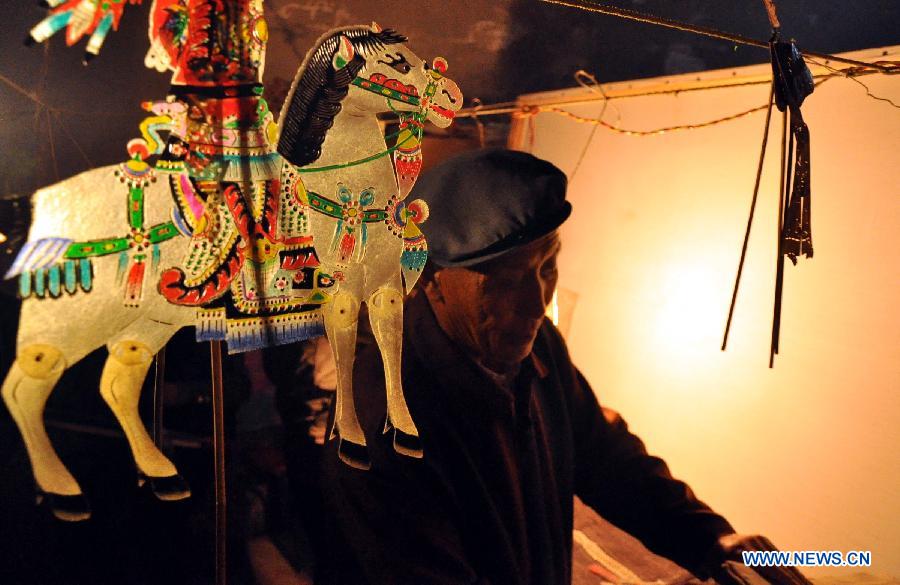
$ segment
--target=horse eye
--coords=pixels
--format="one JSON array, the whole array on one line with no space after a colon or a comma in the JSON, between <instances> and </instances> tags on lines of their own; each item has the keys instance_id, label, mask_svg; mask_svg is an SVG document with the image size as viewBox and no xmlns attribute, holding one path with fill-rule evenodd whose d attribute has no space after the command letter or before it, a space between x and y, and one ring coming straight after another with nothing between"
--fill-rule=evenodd
<instances>
[{"instance_id":1,"label":"horse eye","mask_svg":"<svg viewBox=\"0 0 900 585\"><path fill-rule=\"evenodd\" d=\"M386 53L385 58L391 61L380 59L377 62L386 64L402 74L408 74L412 68L402 53L397 53L396 56Z\"/></svg>"}]
</instances>

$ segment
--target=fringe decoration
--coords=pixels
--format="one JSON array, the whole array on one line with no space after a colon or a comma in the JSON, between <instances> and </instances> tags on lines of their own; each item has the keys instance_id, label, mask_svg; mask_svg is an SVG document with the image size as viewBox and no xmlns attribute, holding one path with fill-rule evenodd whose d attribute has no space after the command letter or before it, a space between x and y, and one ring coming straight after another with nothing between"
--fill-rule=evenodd
<instances>
[{"instance_id":1,"label":"fringe decoration","mask_svg":"<svg viewBox=\"0 0 900 585\"><path fill-rule=\"evenodd\" d=\"M351 257L355 248L356 240L354 236L349 233L345 233L341 238L339 251L340 257L342 262L347 262Z\"/></svg>"},{"instance_id":2,"label":"fringe decoration","mask_svg":"<svg viewBox=\"0 0 900 585\"><path fill-rule=\"evenodd\" d=\"M280 178L281 168L281 157L275 152L261 156L223 155L224 169L221 180L239 182L270 180Z\"/></svg>"},{"instance_id":3,"label":"fringe decoration","mask_svg":"<svg viewBox=\"0 0 900 585\"><path fill-rule=\"evenodd\" d=\"M119 255L117 267L116 280L116 285L121 285L124 279L128 266L128 253L123 251Z\"/></svg>"},{"instance_id":4,"label":"fringe decoration","mask_svg":"<svg viewBox=\"0 0 900 585\"><path fill-rule=\"evenodd\" d=\"M51 298L57 298L61 295L60 265L55 265L47 269L47 290Z\"/></svg>"},{"instance_id":5,"label":"fringe decoration","mask_svg":"<svg viewBox=\"0 0 900 585\"><path fill-rule=\"evenodd\" d=\"M143 285L146 264L142 258L136 259L130 268L126 284L125 293L125 301L124 303L126 307L138 307L142 299Z\"/></svg>"},{"instance_id":6,"label":"fringe decoration","mask_svg":"<svg viewBox=\"0 0 900 585\"><path fill-rule=\"evenodd\" d=\"M25 272L20 275L19 282L19 286L18 293L20 298L23 299L28 298L32 293L32 272Z\"/></svg>"},{"instance_id":7,"label":"fringe decoration","mask_svg":"<svg viewBox=\"0 0 900 585\"><path fill-rule=\"evenodd\" d=\"M18 297L22 299L33 297L41 299L48 298L59 298L63 293L72 294L76 293L79 285L84 292L89 292L92 287L92 266L89 259L80 259L76 260L67 260L49 267L22 272L19 276Z\"/></svg>"},{"instance_id":8,"label":"fringe decoration","mask_svg":"<svg viewBox=\"0 0 900 585\"><path fill-rule=\"evenodd\" d=\"M212 341L221 341L226 339L226 316L224 307L215 309L200 309L197 311L196 338L197 342Z\"/></svg>"},{"instance_id":9,"label":"fringe decoration","mask_svg":"<svg viewBox=\"0 0 900 585\"><path fill-rule=\"evenodd\" d=\"M67 260L64 264L64 286L67 293L72 294L76 293L78 281L76 269L76 264L78 261Z\"/></svg>"},{"instance_id":10,"label":"fringe decoration","mask_svg":"<svg viewBox=\"0 0 900 585\"><path fill-rule=\"evenodd\" d=\"M357 262L363 262L365 258L365 252L366 254L368 236L366 223L362 223L360 226L361 238L360 252Z\"/></svg>"},{"instance_id":11,"label":"fringe decoration","mask_svg":"<svg viewBox=\"0 0 900 585\"><path fill-rule=\"evenodd\" d=\"M275 316L230 319L226 318L225 308L209 310L202 309L198 313L196 336L197 341L226 340L228 354L238 353L286 344L325 335L324 324L320 310Z\"/></svg>"},{"instance_id":12,"label":"fringe decoration","mask_svg":"<svg viewBox=\"0 0 900 585\"><path fill-rule=\"evenodd\" d=\"M44 269L39 268L33 271L33 286L34 292L37 297L42 298L45 296L45 278L46 274Z\"/></svg>"},{"instance_id":13,"label":"fringe decoration","mask_svg":"<svg viewBox=\"0 0 900 585\"><path fill-rule=\"evenodd\" d=\"M160 252L158 244L153 244L151 254L151 272L156 273L159 265L160 257Z\"/></svg>"},{"instance_id":14,"label":"fringe decoration","mask_svg":"<svg viewBox=\"0 0 900 585\"><path fill-rule=\"evenodd\" d=\"M80 271L80 281L81 287L84 292L91 292L93 285L93 267L90 259L80 259L78 260Z\"/></svg>"}]
</instances>

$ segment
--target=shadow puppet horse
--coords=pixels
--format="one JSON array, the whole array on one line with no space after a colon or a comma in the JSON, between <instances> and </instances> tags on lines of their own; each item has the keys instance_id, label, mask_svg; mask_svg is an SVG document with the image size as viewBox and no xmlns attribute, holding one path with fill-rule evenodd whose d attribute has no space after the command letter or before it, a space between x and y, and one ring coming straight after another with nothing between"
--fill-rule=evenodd
<instances>
[{"instance_id":1,"label":"shadow puppet horse","mask_svg":"<svg viewBox=\"0 0 900 585\"><path fill-rule=\"evenodd\" d=\"M406 38L373 24L371 29L357 27L336 31L322 38L307 57L293 83L281 115L278 152L294 166L281 174L288 190L294 177L302 177L310 209L309 224L324 270L342 281L331 302L323 306L325 328L335 357L338 374L335 420L331 437L340 436L340 459L354 467L369 468L365 439L354 409L352 374L360 304L366 301L372 329L383 358L387 396L386 432L393 429L395 451L413 457L422 457L418 432L405 402L401 382L403 291L411 291L427 259L424 237L415 225L427 219L428 208L422 200L404 202L421 168L420 140L425 121L447 128L462 105L462 94L455 83L442 75L448 66L440 57L431 64L422 61L403 44ZM376 115L393 112L399 116L400 128L393 146L387 147Z\"/></svg>"},{"instance_id":2,"label":"shadow puppet horse","mask_svg":"<svg viewBox=\"0 0 900 585\"><path fill-rule=\"evenodd\" d=\"M333 300L321 308L340 372L335 433L341 436L341 459L354 466L368 467L364 438L353 407L352 376L358 310L362 302L368 303L374 332L384 357L389 409L388 426L394 428L396 450L410 456L421 456L418 433L407 408L400 383L403 290L410 290L425 262L425 242L416 225L428 215L422 202L403 202L421 167L420 141L425 120L446 128L463 102L457 85L443 76L446 62L425 63L404 46L405 38L375 25L340 29L323 36L311 50L298 73L282 117L279 150L291 164L283 163L279 187L268 194L275 206L298 210L308 221L277 222L284 238L312 235L323 267L339 278ZM2 395L24 439L38 492L46 497L55 516L69 521L87 518L90 512L79 485L56 454L43 425L44 405L63 372L104 343L109 351L100 384L101 394L124 429L140 475L148 480L160 499L180 499L190 493L171 461L161 453L144 428L137 409L141 389L154 354L182 327L202 324L203 306L174 303L169 290L159 288L163 267L182 266L198 239L180 231L177 185L185 180L154 181L152 167L139 177L130 177L128 164L96 168L36 192L32 198L33 215L26 242L7 277L18 276L23 299L15 361L2 384ZM146 273L136 288L120 281L122 258L142 256ZM402 126L389 148L376 115L396 111ZM140 206L123 205L122 181L127 178L131 197L139 196ZM119 217L125 236L111 239L110 227Z\"/></svg>"}]
</instances>

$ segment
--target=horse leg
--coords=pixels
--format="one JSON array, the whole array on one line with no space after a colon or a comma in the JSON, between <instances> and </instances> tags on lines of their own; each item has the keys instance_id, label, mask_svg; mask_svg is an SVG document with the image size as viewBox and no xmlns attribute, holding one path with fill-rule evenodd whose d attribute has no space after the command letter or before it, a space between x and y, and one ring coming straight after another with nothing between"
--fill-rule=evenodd
<instances>
[{"instance_id":1,"label":"horse leg","mask_svg":"<svg viewBox=\"0 0 900 585\"><path fill-rule=\"evenodd\" d=\"M387 400L387 418L384 431L394 428L393 446L396 452L410 457L421 458L423 453L418 431L410 413L402 390L401 373L402 334L403 328L403 297L398 289L390 287L383 287L376 290L368 300L370 322L383 359L384 366Z\"/></svg>"},{"instance_id":2,"label":"horse leg","mask_svg":"<svg viewBox=\"0 0 900 585\"><path fill-rule=\"evenodd\" d=\"M350 466L361 469L369 469L370 463L366 447L366 439L357 417L353 395L352 378L360 303L359 299L350 292L341 291L335 294L331 302L324 306L324 319L326 331L332 347L337 371L337 388L335 408L335 420L331 436L340 436L339 455L340 459Z\"/></svg>"},{"instance_id":3,"label":"horse leg","mask_svg":"<svg viewBox=\"0 0 900 585\"><path fill-rule=\"evenodd\" d=\"M73 521L86 520L90 515L90 509L77 482L58 457L47 435L43 421L43 415L46 402L66 367L66 361L60 349L48 344L30 344L20 350L2 385L2 397L22 436L31 464L38 493L38 501L46 497L54 515L61 520Z\"/></svg>"},{"instance_id":4,"label":"horse leg","mask_svg":"<svg viewBox=\"0 0 900 585\"><path fill-rule=\"evenodd\" d=\"M100 383L100 394L113 412L125 434L137 466L140 484L147 480L154 494L158 499L167 501L184 499L190 496L190 489L170 460L161 453L150 437L140 417L138 406L143 384L154 355L177 328L164 335L161 342L153 343L154 347L137 340L137 335L119 335L118 340L108 345L109 354L102 373Z\"/></svg>"}]
</instances>

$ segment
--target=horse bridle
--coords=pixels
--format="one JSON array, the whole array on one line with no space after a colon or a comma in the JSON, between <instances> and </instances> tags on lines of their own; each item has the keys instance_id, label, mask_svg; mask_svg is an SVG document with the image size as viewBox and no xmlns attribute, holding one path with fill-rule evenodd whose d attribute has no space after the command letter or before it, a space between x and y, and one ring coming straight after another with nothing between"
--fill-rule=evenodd
<instances>
[{"instance_id":1,"label":"horse bridle","mask_svg":"<svg viewBox=\"0 0 900 585\"><path fill-rule=\"evenodd\" d=\"M397 114L401 122L401 129L385 138L394 138L400 135L406 127L411 125L416 128L410 135L385 150L366 157L345 163L315 167L307 167L295 169L300 173L322 172L352 167L371 162L392 153L414 139L420 140L424 132L423 124L426 117L425 109L422 105L422 98L402 92L371 80L356 76L350 84L370 92L385 97L391 110ZM438 83L443 76L440 72L431 68L428 72L430 78L423 95L427 99L426 104L436 94ZM417 112L403 112L395 110L392 100L420 107Z\"/></svg>"}]
</instances>

